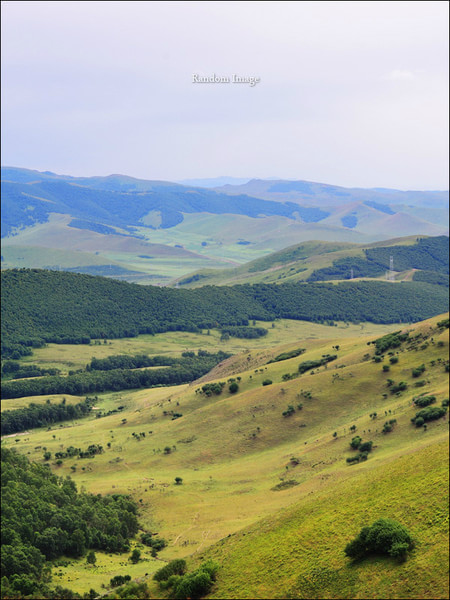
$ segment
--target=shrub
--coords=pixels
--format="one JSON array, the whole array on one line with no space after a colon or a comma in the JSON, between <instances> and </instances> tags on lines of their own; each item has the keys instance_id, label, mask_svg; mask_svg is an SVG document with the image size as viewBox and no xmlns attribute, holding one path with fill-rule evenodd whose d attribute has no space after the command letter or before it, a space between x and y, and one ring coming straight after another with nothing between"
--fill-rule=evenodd
<instances>
[{"instance_id":1,"label":"shrub","mask_svg":"<svg viewBox=\"0 0 450 600\"><path fill-rule=\"evenodd\" d=\"M389 360L391 364L395 364L398 363L398 359L399 360L397 356L391 356Z\"/></svg>"},{"instance_id":2,"label":"shrub","mask_svg":"<svg viewBox=\"0 0 450 600\"><path fill-rule=\"evenodd\" d=\"M422 408L427 406L435 402L437 397L433 396L420 396L413 398L413 400L414 404Z\"/></svg>"},{"instance_id":3,"label":"shrub","mask_svg":"<svg viewBox=\"0 0 450 600\"><path fill-rule=\"evenodd\" d=\"M132 579L130 575L121 576L123 575L117 575L110 580L110 586L113 587L117 587L124 584Z\"/></svg>"},{"instance_id":4,"label":"shrub","mask_svg":"<svg viewBox=\"0 0 450 600\"><path fill-rule=\"evenodd\" d=\"M402 381L397 384L394 383L391 387L391 392L392 394L403 391L407 389L407 383L403 381Z\"/></svg>"},{"instance_id":5,"label":"shrub","mask_svg":"<svg viewBox=\"0 0 450 600\"><path fill-rule=\"evenodd\" d=\"M388 365L383 365L382 370L383 368L383 372L389 372L390 370L390 366Z\"/></svg>"},{"instance_id":6,"label":"shrub","mask_svg":"<svg viewBox=\"0 0 450 600\"><path fill-rule=\"evenodd\" d=\"M140 561L141 554L140 550L136 549L135 548L129 558L130 561L135 564Z\"/></svg>"},{"instance_id":7,"label":"shrub","mask_svg":"<svg viewBox=\"0 0 450 600\"><path fill-rule=\"evenodd\" d=\"M273 383L272 380L268 379L265 379L262 383L263 386L271 385Z\"/></svg>"},{"instance_id":8,"label":"shrub","mask_svg":"<svg viewBox=\"0 0 450 600\"><path fill-rule=\"evenodd\" d=\"M372 449L373 442L371 441L367 441L369 442L364 442L359 445L359 449L361 453L368 452L370 452Z\"/></svg>"},{"instance_id":9,"label":"shrub","mask_svg":"<svg viewBox=\"0 0 450 600\"><path fill-rule=\"evenodd\" d=\"M355 436L350 443L351 448L356 450L357 449L358 449L362 441L362 438L359 436Z\"/></svg>"},{"instance_id":10,"label":"shrub","mask_svg":"<svg viewBox=\"0 0 450 600\"><path fill-rule=\"evenodd\" d=\"M413 548L413 541L407 529L399 523L391 519L380 519L368 527L363 527L357 537L346 546L344 551L347 556L356 560L361 559L370 554L387 554L403 561L406 557L406 553Z\"/></svg>"},{"instance_id":11,"label":"shrub","mask_svg":"<svg viewBox=\"0 0 450 600\"><path fill-rule=\"evenodd\" d=\"M153 578L157 582L166 581L173 575L183 575L186 570L186 561L183 559L177 559L170 562L166 565L154 573Z\"/></svg>"},{"instance_id":12,"label":"shrub","mask_svg":"<svg viewBox=\"0 0 450 600\"><path fill-rule=\"evenodd\" d=\"M239 389L239 385L235 382L233 382L229 385L229 389L230 393L237 393Z\"/></svg>"},{"instance_id":13,"label":"shrub","mask_svg":"<svg viewBox=\"0 0 450 600\"><path fill-rule=\"evenodd\" d=\"M285 417L288 417L295 413L295 410L293 406L292 405L288 405L288 407L286 411L283 411L282 415Z\"/></svg>"},{"instance_id":14,"label":"shrub","mask_svg":"<svg viewBox=\"0 0 450 600\"><path fill-rule=\"evenodd\" d=\"M410 420L414 423L416 427L420 427L426 422L439 419L445 415L447 411L447 407L438 407L428 406L424 408L417 413L416 413L415 417Z\"/></svg>"},{"instance_id":15,"label":"shrub","mask_svg":"<svg viewBox=\"0 0 450 600\"><path fill-rule=\"evenodd\" d=\"M422 366L417 367L412 370L412 376L415 377L415 378L420 376L426 369L424 364L420 365Z\"/></svg>"}]
</instances>

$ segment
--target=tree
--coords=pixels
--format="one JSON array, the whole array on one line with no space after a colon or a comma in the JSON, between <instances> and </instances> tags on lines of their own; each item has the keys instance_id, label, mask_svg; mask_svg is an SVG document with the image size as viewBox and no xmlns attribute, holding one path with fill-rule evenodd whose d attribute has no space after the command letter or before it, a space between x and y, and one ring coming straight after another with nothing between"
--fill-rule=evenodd
<instances>
[{"instance_id":1,"label":"tree","mask_svg":"<svg viewBox=\"0 0 450 600\"><path fill-rule=\"evenodd\" d=\"M133 564L135 564L139 562L141 555L141 551L135 548L129 558Z\"/></svg>"},{"instance_id":2,"label":"tree","mask_svg":"<svg viewBox=\"0 0 450 600\"><path fill-rule=\"evenodd\" d=\"M181 485L183 481L183 479L181 477L177 476L176 478L175 476L175 481L176 485Z\"/></svg>"},{"instance_id":3,"label":"tree","mask_svg":"<svg viewBox=\"0 0 450 600\"><path fill-rule=\"evenodd\" d=\"M95 565L96 561L97 561L95 553L92 549L91 551L88 552L86 559L87 564L94 565Z\"/></svg>"},{"instance_id":4,"label":"tree","mask_svg":"<svg viewBox=\"0 0 450 600\"><path fill-rule=\"evenodd\" d=\"M356 560L359 560L371 554L387 554L402 561L406 559L406 553L413 548L413 541L407 529L399 523L391 519L380 519L368 527L363 527L358 535L350 542L346 546L344 551L347 556Z\"/></svg>"},{"instance_id":5,"label":"tree","mask_svg":"<svg viewBox=\"0 0 450 600\"><path fill-rule=\"evenodd\" d=\"M237 392L239 389L239 387L237 383L236 382L232 382L229 386L229 389L230 393L237 393Z\"/></svg>"}]
</instances>

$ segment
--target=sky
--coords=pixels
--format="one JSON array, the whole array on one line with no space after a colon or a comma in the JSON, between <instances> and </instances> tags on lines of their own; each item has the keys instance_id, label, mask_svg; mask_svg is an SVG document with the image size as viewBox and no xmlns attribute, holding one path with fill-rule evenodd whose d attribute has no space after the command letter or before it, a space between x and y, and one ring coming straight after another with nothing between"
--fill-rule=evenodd
<instances>
[{"instance_id":1,"label":"sky","mask_svg":"<svg viewBox=\"0 0 450 600\"><path fill-rule=\"evenodd\" d=\"M176 180L222 176L297 179L354 187L388 187L400 189L448 189L448 2L417 1L311 2L221 2L136 2L4 1L2 5L2 164L78 176L104 175L119 173L145 179ZM254 85L233 82L233 76L261 79ZM194 81L215 75L230 81L218 83Z\"/></svg>"}]
</instances>

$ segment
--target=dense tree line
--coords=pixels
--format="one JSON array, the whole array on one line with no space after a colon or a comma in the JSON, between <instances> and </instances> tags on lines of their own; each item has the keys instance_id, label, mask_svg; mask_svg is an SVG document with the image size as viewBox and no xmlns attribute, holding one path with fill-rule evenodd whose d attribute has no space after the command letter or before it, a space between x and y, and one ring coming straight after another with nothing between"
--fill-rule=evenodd
<instances>
[{"instance_id":1,"label":"dense tree line","mask_svg":"<svg viewBox=\"0 0 450 600\"><path fill-rule=\"evenodd\" d=\"M6 435L39 427L44 427L57 422L81 418L89 414L92 409L93 399L86 398L84 401L76 404L68 404L63 400L57 404L52 404L50 400L43 404L32 403L28 406L23 408L11 410L7 410L2 413L1 424L1 435Z\"/></svg>"},{"instance_id":2,"label":"dense tree line","mask_svg":"<svg viewBox=\"0 0 450 600\"><path fill-rule=\"evenodd\" d=\"M77 557L84 555L89 548L113 552L129 551L129 539L138 532L137 507L135 503L123 495L106 496L78 493L75 483L69 478L63 479L51 474L50 469L44 465L29 462L27 458L2 446L1 452L2 470L2 506L6 508L1 513L1 553L2 587L8 590L8 597L19 594L18 598L31 595L37 598L46 597L62 597L51 594L46 578L49 572L45 562L63 555Z\"/></svg>"},{"instance_id":3,"label":"dense tree line","mask_svg":"<svg viewBox=\"0 0 450 600\"><path fill-rule=\"evenodd\" d=\"M3 362L1 367L2 377L7 377L15 379L44 376L42 375L57 375L61 372L56 368L52 368L48 369L42 368L36 365L23 365L14 361L11 360Z\"/></svg>"},{"instance_id":4,"label":"dense tree line","mask_svg":"<svg viewBox=\"0 0 450 600\"><path fill-rule=\"evenodd\" d=\"M105 278L79 274L31 269L2 271L2 353L5 358L20 358L22 352L29 353L29 349L49 342L60 343L89 343L91 339L129 337L144 333L155 333L167 331L197 331L214 327L247 326L251 319L270 321L278 317L320 322L331 320L369 321L379 323L409 322L421 320L448 310L448 293L442 286L433 286L425 283L407 282L395 285L384 281L344 282L337 285L325 283L249 284L230 287L207 286L191 290L173 289L125 283Z\"/></svg>"},{"instance_id":5,"label":"dense tree line","mask_svg":"<svg viewBox=\"0 0 450 600\"><path fill-rule=\"evenodd\" d=\"M58 376L14 381L5 381L2 386L1 393L1 398L13 398L53 394L85 395L93 392L114 391L146 387L178 385L191 382L210 371L218 363L230 355L222 352L215 354L204 352L199 356L177 359L181 362L168 368L145 370L120 369L115 368L108 370L92 370L63 377Z\"/></svg>"},{"instance_id":6,"label":"dense tree line","mask_svg":"<svg viewBox=\"0 0 450 600\"><path fill-rule=\"evenodd\" d=\"M235 326L231 327L221 328L222 335L227 334L232 337L242 338L243 339L255 339L267 335L268 330L262 327Z\"/></svg>"}]
</instances>

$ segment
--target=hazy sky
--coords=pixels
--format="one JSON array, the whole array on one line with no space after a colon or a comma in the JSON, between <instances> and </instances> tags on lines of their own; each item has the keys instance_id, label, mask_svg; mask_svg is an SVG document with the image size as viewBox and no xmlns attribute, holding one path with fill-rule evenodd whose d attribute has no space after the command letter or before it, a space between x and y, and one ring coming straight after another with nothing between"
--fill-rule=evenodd
<instances>
[{"instance_id":1,"label":"hazy sky","mask_svg":"<svg viewBox=\"0 0 450 600\"><path fill-rule=\"evenodd\" d=\"M348 186L391 187L402 189L448 189L448 2L189 2L34 2L2 1L2 164L75 175L103 175L121 173L143 178L172 180L222 176L303 179ZM262 79L254 87L241 83L193 83L193 75L212 76L230 77L234 74Z\"/></svg>"}]
</instances>

